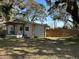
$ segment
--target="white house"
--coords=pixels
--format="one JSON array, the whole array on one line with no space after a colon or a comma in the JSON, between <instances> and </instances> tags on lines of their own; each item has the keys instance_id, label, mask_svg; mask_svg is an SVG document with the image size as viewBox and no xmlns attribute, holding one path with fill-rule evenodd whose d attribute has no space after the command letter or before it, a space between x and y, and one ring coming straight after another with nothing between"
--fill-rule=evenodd
<instances>
[{"instance_id":1,"label":"white house","mask_svg":"<svg viewBox=\"0 0 79 59\"><path fill-rule=\"evenodd\" d=\"M13 20L15 21L10 21L5 23L6 25L7 31L7 35L13 35L17 37L17 38L25 36L30 37L45 37L46 35L46 29L47 25L45 24L40 24L32 22L27 21L29 22L22 20Z\"/></svg>"}]
</instances>

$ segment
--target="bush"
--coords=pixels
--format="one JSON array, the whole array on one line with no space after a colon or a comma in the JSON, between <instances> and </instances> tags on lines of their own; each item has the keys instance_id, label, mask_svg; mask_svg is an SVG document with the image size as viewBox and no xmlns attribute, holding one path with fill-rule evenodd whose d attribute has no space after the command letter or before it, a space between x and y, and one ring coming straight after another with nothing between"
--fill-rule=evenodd
<instances>
[{"instance_id":1,"label":"bush","mask_svg":"<svg viewBox=\"0 0 79 59\"><path fill-rule=\"evenodd\" d=\"M6 32L7 31L4 30L0 31L0 36L1 38L5 38L6 36Z\"/></svg>"},{"instance_id":2,"label":"bush","mask_svg":"<svg viewBox=\"0 0 79 59\"><path fill-rule=\"evenodd\" d=\"M24 38L29 38L27 39L31 38L26 35L24 35Z\"/></svg>"},{"instance_id":3,"label":"bush","mask_svg":"<svg viewBox=\"0 0 79 59\"><path fill-rule=\"evenodd\" d=\"M34 38L39 38L36 36L34 36Z\"/></svg>"}]
</instances>

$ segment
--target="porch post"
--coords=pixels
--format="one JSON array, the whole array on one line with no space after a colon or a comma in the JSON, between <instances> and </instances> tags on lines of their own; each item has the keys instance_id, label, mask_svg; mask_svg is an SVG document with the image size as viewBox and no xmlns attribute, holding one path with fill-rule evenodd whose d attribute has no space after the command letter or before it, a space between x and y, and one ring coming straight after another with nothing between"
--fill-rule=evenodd
<instances>
[{"instance_id":1,"label":"porch post","mask_svg":"<svg viewBox=\"0 0 79 59\"><path fill-rule=\"evenodd\" d=\"M6 25L6 34L8 34L8 25Z\"/></svg>"},{"instance_id":2,"label":"porch post","mask_svg":"<svg viewBox=\"0 0 79 59\"><path fill-rule=\"evenodd\" d=\"M23 38L25 34L24 32L25 30L24 31L25 24L23 24Z\"/></svg>"},{"instance_id":3,"label":"porch post","mask_svg":"<svg viewBox=\"0 0 79 59\"><path fill-rule=\"evenodd\" d=\"M15 29L15 24L14 27L14 34L16 34Z\"/></svg>"}]
</instances>

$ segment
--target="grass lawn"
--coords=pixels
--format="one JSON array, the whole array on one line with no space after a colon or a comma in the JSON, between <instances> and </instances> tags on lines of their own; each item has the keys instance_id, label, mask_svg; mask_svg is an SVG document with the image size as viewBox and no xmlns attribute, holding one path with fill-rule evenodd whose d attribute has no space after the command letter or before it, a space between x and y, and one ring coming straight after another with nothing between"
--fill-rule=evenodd
<instances>
[{"instance_id":1,"label":"grass lawn","mask_svg":"<svg viewBox=\"0 0 79 59\"><path fill-rule=\"evenodd\" d=\"M24 38L19 39L13 38L9 38L11 39L1 39L0 42L0 59L79 59L79 43L76 41L68 41L56 40L42 39L34 39L36 40L32 39L22 39Z\"/></svg>"}]
</instances>

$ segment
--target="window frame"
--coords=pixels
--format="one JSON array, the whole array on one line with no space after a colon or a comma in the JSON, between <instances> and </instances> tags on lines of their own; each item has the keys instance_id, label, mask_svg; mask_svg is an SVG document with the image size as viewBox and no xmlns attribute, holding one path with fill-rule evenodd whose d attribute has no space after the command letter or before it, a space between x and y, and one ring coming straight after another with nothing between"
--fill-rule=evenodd
<instances>
[{"instance_id":1,"label":"window frame","mask_svg":"<svg viewBox=\"0 0 79 59\"><path fill-rule=\"evenodd\" d=\"M29 31L29 27L25 27L25 31Z\"/></svg>"}]
</instances>

